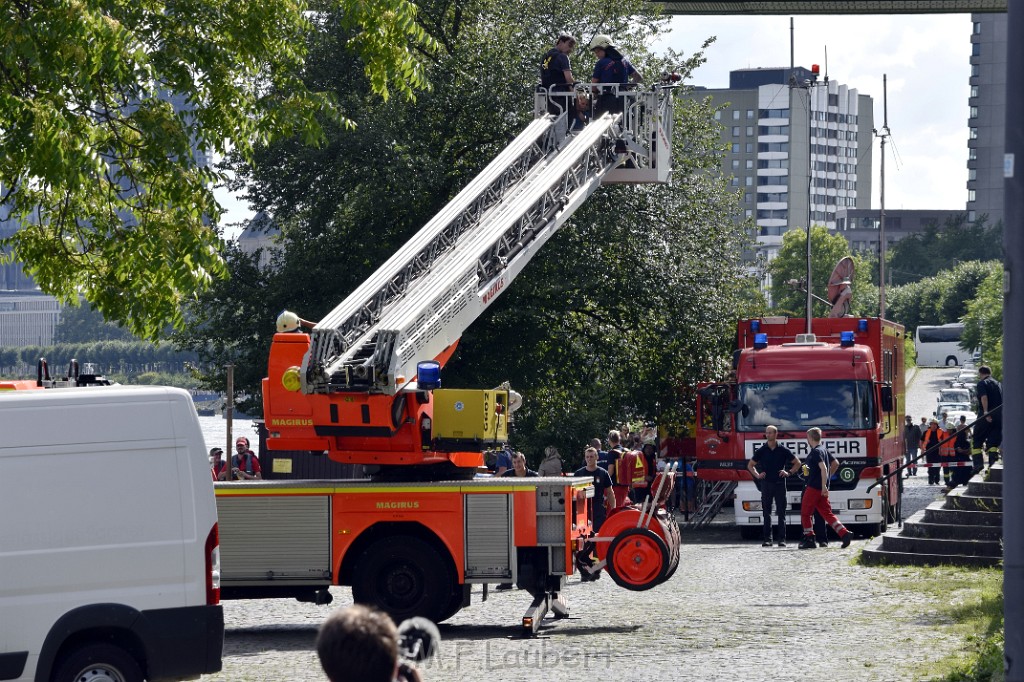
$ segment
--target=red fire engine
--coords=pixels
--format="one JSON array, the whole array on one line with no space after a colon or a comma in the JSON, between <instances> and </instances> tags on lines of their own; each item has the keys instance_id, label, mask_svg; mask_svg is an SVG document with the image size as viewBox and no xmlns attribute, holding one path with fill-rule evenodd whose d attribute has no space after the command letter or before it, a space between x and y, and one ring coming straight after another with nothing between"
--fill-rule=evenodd
<instances>
[{"instance_id":1,"label":"red fire engine","mask_svg":"<svg viewBox=\"0 0 1024 682\"><path fill-rule=\"evenodd\" d=\"M806 430L817 425L823 432L822 445L839 459L840 466L832 478L830 498L833 510L845 526L865 534L876 534L897 518L901 492L897 476L868 493L867 486L900 466L903 452L902 424L905 407L904 368L904 330L900 325L878 318L837 317L812 319L809 332L806 319L766 317L738 322L733 376L729 382L702 386L698 396L697 475L705 481L735 483L735 519L744 537L759 537L762 529L761 498L746 467L749 459L765 440L765 426L774 425L779 429L778 440L802 459L807 454ZM787 524L798 526L802 481L794 477L787 482Z\"/></svg>"},{"instance_id":2,"label":"red fire engine","mask_svg":"<svg viewBox=\"0 0 1024 682\"><path fill-rule=\"evenodd\" d=\"M624 112L602 115L576 134L566 135L566 116L547 113L566 98L537 93L535 120L475 179L374 274L307 334L298 331L294 315L283 316L273 341L263 392L267 442L264 467L276 468L275 453L310 451L338 461L372 467L372 481L266 481L216 485L220 523L223 598L288 596L324 603L330 585L352 585L354 600L377 605L399 618L417 615L443 621L469 603L472 585L513 582L534 597L522 625L533 632L548 609L565 616L562 592L568 575L605 569L619 585L644 590L668 580L679 561L679 530L660 506L616 511L596 537L589 519L593 489L588 478L475 478L485 448L505 443L513 404L510 389L454 390L441 388L441 369L454 352L463 330L503 293L536 252L601 184L667 182L670 177L674 79L644 91L623 89ZM596 562L579 554L596 544Z\"/></svg>"}]
</instances>

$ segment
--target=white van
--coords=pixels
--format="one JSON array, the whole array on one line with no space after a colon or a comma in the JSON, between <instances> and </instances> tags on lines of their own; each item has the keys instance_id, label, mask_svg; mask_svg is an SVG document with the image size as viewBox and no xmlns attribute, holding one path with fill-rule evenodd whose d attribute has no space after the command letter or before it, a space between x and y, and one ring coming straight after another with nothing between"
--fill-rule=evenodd
<instances>
[{"instance_id":1,"label":"white van","mask_svg":"<svg viewBox=\"0 0 1024 682\"><path fill-rule=\"evenodd\" d=\"M41 682L170 680L189 679L221 670L224 624L219 592L219 544L215 499L205 446L193 403L185 391L170 387L105 387L0 391L0 679Z\"/></svg>"}]
</instances>

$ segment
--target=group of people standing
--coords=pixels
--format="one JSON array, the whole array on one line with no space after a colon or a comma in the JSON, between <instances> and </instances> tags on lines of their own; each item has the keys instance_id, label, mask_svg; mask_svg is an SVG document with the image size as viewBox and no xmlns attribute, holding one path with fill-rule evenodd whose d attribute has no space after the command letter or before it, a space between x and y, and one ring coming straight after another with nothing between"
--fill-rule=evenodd
<instances>
[{"instance_id":1,"label":"group of people standing","mask_svg":"<svg viewBox=\"0 0 1024 682\"><path fill-rule=\"evenodd\" d=\"M633 82L642 82L642 76L621 52L609 35L596 34L588 46L597 60L591 78L593 98L578 97L575 91L576 82L570 65L569 56L577 44L575 37L568 33L561 33L553 46L544 56L540 66L541 86L554 95L565 93L564 97L550 97L548 111L556 116L568 109L569 113L570 130L582 128L591 116L596 117L606 112L623 112L623 100L618 91L618 86Z\"/></svg>"},{"instance_id":2,"label":"group of people standing","mask_svg":"<svg viewBox=\"0 0 1024 682\"><path fill-rule=\"evenodd\" d=\"M261 466L259 460L250 448L250 440L244 436L239 436L235 442L236 453L232 455L230 465L223 458L223 449L218 447L211 448L210 453L211 473L214 481L246 480L262 480Z\"/></svg>"},{"instance_id":3,"label":"group of people standing","mask_svg":"<svg viewBox=\"0 0 1024 682\"><path fill-rule=\"evenodd\" d=\"M806 436L810 450L803 462L787 447L778 442L778 428L770 424L765 431L766 443L757 449L746 467L761 491L763 526L763 547L773 546L772 508L778 517L775 541L779 547L786 547L787 480L801 472L804 477L804 487L801 505L801 522L803 537L799 545L799 549L810 549L827 545L827 537L823 531L816 535L814 525L815 515L819 516L841 539L842 547L848 547L853 535L838 519L833 512L829 500L829 480L838 467L838 459L821 447L822 431L816 427L809 429Z\"/></svg>"},{"instance_id":4,"label":"group of people standing","mask_svg":"<svg viewBox=\"0 0 1024 682\"><path fill-rule=\"evenodd\" d=\"M960 485L966 485L970 478L984 469L986 454L988 468L999 460L1002 437L1002 387L992 376L989 366L983 366L978 369L979 379L976 389L980 417L971 431L963 414L957 423L951 423L945 413L942 420L922 417L920 425L914 424L912 416L907 415L904 427L905 477L916 476L920 458L924 456L929 485L939 485L941 471L946 493Z\"/></svg>"}]
</instances>

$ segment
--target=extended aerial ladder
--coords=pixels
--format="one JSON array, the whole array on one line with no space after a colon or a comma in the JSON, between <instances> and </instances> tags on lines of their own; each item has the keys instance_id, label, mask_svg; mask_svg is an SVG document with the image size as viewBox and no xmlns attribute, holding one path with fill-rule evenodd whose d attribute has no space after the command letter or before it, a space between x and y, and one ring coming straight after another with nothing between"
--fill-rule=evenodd
<instances>
[{"instance_id":1,"label":"extended aerial ladder","mask_svg":"<svg viewBox=\"0 0 1024 682\"><path fill-rule=\"evenodd\" d=\"M307 334L276 333L263 390L269 450L325 450L336 461L372 465L442 464L468 470L481 464L483 447L507 438L508 390L450 392L439 388L439 371L454 352L462 332L502 293L543 245L602 183L666 183L670 177L674 79L668 77L648 90L618 85L624 105L622 113L605 113L578 132L566 133L567 115L547 113L567 97L538 89L535 98L535 120L404 246Z\"/></svg>"}]
</instances>

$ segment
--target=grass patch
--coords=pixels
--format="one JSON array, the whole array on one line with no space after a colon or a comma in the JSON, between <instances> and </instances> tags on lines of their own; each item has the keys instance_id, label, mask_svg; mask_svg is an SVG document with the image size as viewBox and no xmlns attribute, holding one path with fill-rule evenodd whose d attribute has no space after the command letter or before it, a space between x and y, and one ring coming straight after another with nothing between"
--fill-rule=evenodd
<instances>
[{"instance_id":1,"label":"grass patch","mask_svg":"<svg viewBox=\"0 0 1024 682\"><path fill-rule=\"evenodd\" d=\"M965 567L941 566L937 567L902 567L886 569L886 579L899 589L920 593L932 598L933 603L929 605L929 614L937 626L962 642L962 646L935 663L927 664L917 671L919 678L941 682L1000 682L1004 681L1003 664L1004 632L1003 605L1003 573L1001 569L986 569Z\"/></svg>"}]
</instances>

